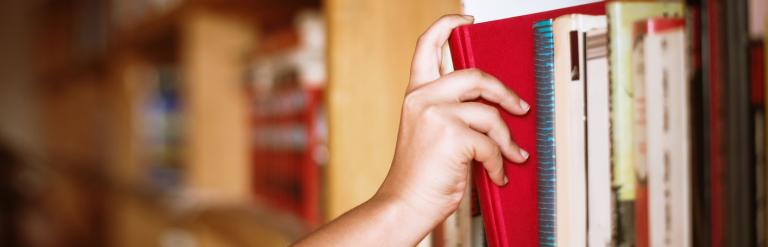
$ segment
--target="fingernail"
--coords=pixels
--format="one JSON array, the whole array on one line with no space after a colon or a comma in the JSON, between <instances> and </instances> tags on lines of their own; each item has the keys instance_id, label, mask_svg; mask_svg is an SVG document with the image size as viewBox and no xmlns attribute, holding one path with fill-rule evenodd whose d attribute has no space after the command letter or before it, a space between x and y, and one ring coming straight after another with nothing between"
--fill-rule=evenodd
<instances>
[{"instance_id":1,"label":"fingernail","mask_svg":"<svg viewBox=\"0 0 768 247\"><path fill-rule=\"evenodd\" d=\"M519 102L519 105L521 109L525 112L528 112L530 109L530 105L528 103L521 99Z\"/></svg>"},{"instance_id":2,"label":"fingernail","mask_svg":"<svg viewBox=\"0 0 768 247\"><path fill-rule=\"evenodd\" d=\"M474 21L474 16L470 15L463 15L464 18L471 21Z\"/></svg>"},{"instance_id":3,"label":"fingernail","mask_svg":"<svg viewBox=\"0 0 768 247\"><path fill-rule=\"evenodd\" d=\"M503 184L504 185L508 184L509 180L507 176L505 174Z\"/></svg>"},{"instance_id":4,"label":"fingernail","mask_svg":"<svg viewBox=\"0 0 768 247\"><path fill-rule=\"evenodd\" d=\"M525 159L523 160L527 160L529 156L529 153L526 151L522 149L519 150L520 155Z\"/></svg>"}]
</instances>

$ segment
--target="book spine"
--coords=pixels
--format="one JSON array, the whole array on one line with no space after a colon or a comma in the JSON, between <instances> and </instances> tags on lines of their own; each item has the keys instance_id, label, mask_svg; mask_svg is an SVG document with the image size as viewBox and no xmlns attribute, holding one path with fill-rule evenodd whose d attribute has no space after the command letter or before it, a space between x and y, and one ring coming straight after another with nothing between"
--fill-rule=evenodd
<instances>
[{"instance_id":1,"label":"book spine","mask_svg":"<svg viewBox=\"0 0 768 247\"><path fill-rule=\"evenodd\" d=\"M704 40L704 67L708 69L704 76L704 81L708 91L707 95L709 100L707 109L710 135L708 149L710 164L709 163L710 203L710 219L711 226L710 235L711 247L719 247L723 245L723 200L722 171L723 161L721 151L722 136L721 131L722 126L721 117L721 96L720 73L721 62L719 61L721 52L719 39L720 37L720 0L707 0L703 6L706 17L702 29L706 32Z\"/></svg>"},{"instance_id":2,"label":"book spine","mask_svg":"<svg viewBox=\"0 0 768 247\"><path fill-rule=\"evenodd\" d=\"M618 247L634 246L634 215L635 185L634 166L630 155L631 151L631 116L626 115L631 113L630 94L624 92L630 92L624 82L625 72L621 63L621 58L629 53L626 48L621 50L620 47L630 47L626 44L619 46L619 42L628 42L628 38L621 35L623 28L621 24L621 5L615 3L607 5L607 15L609 19L609 67L611 98L611 118L612 154L613 187L615 194L617 235L615 241Z\"/></svg>"},{"instance_id":3,"label":"book spine","mask_svg":"<svg viewBox=\"0 0 768 247\"><path fill-rule=\"evenodd\" d=\"M483 191L486 193L478 193L478 198L480 202L480 208L483 220L486 239L488 246L509 246L501 231L504 229L503 215L496 214L502 208L500 200L494 200L493 197L498 199L498 195L490 195L487 193L496 193L490 188L493 186L486 174L481 165L473 165L471 169L472 171L472 178L475 182L473 183L479 191ZM475 67L473 51L470 43L470 34L465 25L454 29L449 39L449 44L455 71Z\"/></svg>"},{"instance_id":4,"label":"book spine","mask_svg":"<svg viewBox=\"0 0 768 247\"><path fill-rule=\"evenodd\" d=\"M649 231L648 219L649 215L649 193L648 188L649 166L649 155L648 150L650 146L648 142L649 136L649 127L648 118L656 116L648 114L647 110L646 89L646 69L651 61L646 61L644 54L647 52L644 46L644 41L648 37L642 36L635 40L634 45L632 64L632 88L633 124L633 136L634 160L636 183L634 209L636 247L648 247ZM637 28L634 32L638 32Z\"/></svg>"},{"instance_id":5,"label":"book spine","mask_svg":"<svg viewBox=\"0 0 768 247\"><path fill-rule=\"evenodd\" d=\"M611 181L610 154L604 151L610 149L610 111L609 107L610 97L609 93L607 52L607 30L603 28L590 31L585 34L585 84L587 112L587 150L588 154L587 171L587 210L588 246L614 246L612 239L614 228L612 218L614 212L613 197L611 190Z\"/></svg>"},{"instance_id":6,"label":"book spine","mask_svg":"<svg viewBox=\"0 0 768 247\"><path fill-rule=\"evenodd\" d=\"M704 60L704 37L703 19L705 15L700 2L693 3L689 2L687 16L686 25L690 47L691 60L690 99L689 98L691 135L690 142L691 160L692 210L692 224L693 246L709 246L711 234L710 186L709 177L709 165L710 161L708 149L709 145L708 94L708 87L704 83L704 76L705 70L703 66Z\"/></svg>"},{"instance_id":7,"label":"book spine","mask_svg":"<svg viewBox=\"0 0 768 247\"><path fill-rule=\"evenodd\" d=\"M766 225L765 216L765 204L766 200L765 193L765 125L765 108L763 107L765 103L765 90L763 64L763 42L754 42L750 49L750 81L752 82L751 89L751 109L754 132L755 136L753 140L753 151L755 159L755 227L756 236L755 243L759 246L766 246L766 239L767 235L764 234Z\"/></svg>"},{"instance_id":8,"label":"book spine","mask_svg":"<svg viewBox=\"0 0 768 247\"><path fill-rule=\"evenodd\" d=\"M459 70L463 69L470 68L469 56L471 52L469 51L470 47L468 47L468 35L466 27L456 27L452 33L449 39L449 43L451 58L453 62L453 66L454 70Z\"/></svg>"},{"instance_id":9,"label":"book spine","mask_svg":"<svg viewBox=\"0 0 768 247\"><path fill-rule=\"evenodd\" d=\"M764 100L763 109L763 136L764 134L763 143L763 161L764 171L763 176L764 180L763 183L758 185L762 187L763 194L761 196L766 200L768 200L768 156L768 132L768 116L765 111L768 111L768 100L765 100L768 95L768 75L766 75L766 71L768 71L768 29L766 29L766 33L763 37L763 74L763 102ZM764 241L768 242L765 236L768 236L768 202L764 202L761 209L764 214L762 219L764 223L763 231L757 233L761 236ZM762 246L768 245L768 243L764 243ZM768 18L766 18L766 22L768 22Z\"/></svg>"},{"instance_id":10,"label":"book spine","mask_svg":"<svg viewBox=\"0 0 768 247\"><path fill-rule=\"evenodd\" d=\"M650 246L691 246L690 224L691 220L690 166L689 103L688 74L684 32L681 24L677 28L649 34L644 39L644 59L646 103L645 113L647 117L647 166L648 216L649 234L648 242Z\"/></svg>"},{"instance_id":11,"label":"book spine","mask_svg":"<svg viewBox=\"0 0 768 247\"><path fill-rule=\"evenodd\" d=\"M721 36L723 43L723 53L721 57L723 72L722 118L725 125L723 129L723 149L724 153L723 174L724 183L723 200L725 208L724 227L725 233L724 246L755 246L754 183L754 169L751 152L753 149L751 139L753 135L751 128L751 118L749 100L750 93L748 48L749 40L747 17L747 1L722 1L723 11L721 16L723 20L723 32Z\"/></svg>"},{"instance_id":12,"label":"book spine","mask_svg":"<svg viewBox=\"0 0 768 247\"><path fill-rule=\"evenodd\" d=\"M552 20L541 20L534 24L535 62L536 96L537 94L536 105L538 110L536 118L537 122L537 150L539 154L538 173L538 188L539 246L556 246L555 217L556 211L555 206L556 186L555 157L554 122L554 43L552 25Z\"/></svg>"}]
</instances>

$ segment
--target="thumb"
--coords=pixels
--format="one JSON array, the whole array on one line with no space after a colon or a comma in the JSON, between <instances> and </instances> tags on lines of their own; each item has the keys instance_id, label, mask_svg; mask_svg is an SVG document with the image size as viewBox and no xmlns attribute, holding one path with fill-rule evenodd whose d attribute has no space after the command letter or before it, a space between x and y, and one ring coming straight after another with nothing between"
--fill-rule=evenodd
<instances>
[{"instance_id":1,"label":"thumb","mask_svg":"<svg viewBox=\"0 0 768 247\"><path fill-rule=\"evenodd\" d=\"M440 75L440 59L442 51L442 47L450 36L452 30L458 26L470 24L474 23L474 18L470 16L457 15L456 14L443 16L430 26L419 38L413 58L411 66L411 74L409 90L420 86L434 80L438 79Z\"/></svg>"}]
</instances>

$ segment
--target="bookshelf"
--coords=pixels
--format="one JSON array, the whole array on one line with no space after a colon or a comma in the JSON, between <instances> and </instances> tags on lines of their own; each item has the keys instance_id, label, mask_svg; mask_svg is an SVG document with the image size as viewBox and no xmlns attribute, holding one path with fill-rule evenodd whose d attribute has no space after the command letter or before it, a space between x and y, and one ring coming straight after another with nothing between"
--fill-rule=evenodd
<instances>
[{"instance_id":1,"label":"bookshelf","mask_svg":"<svg viewBox=\"0 0 768 247\"><path fill-rule=\"evenodd\" d=\"M166 5L152 7L149 1L108 1L69 0L65 1L46 1L39 6L42 19L35 45L40 46L36 67L39 71L42 99L42 125L46 160L51 160L56 176L48 186L51 197L45 200L57 222L54 226L64 236L74 236L72 242L84 242L94 234L101 237L94 240L98 245L127 246L153 246L169 238L191 238L205 246L236 246L260 244L285 245L308 232L308 225L294 216L278 212L253 201L251 146L249 119L250 106L243 89L244 77L253 56L257 56L262 42L273 36L272 29L291 23L296 12L302 9L319 7L319 2L308 0L282 1L197 0L169 1ZM173 155L180 165L158 175L151 160L168 154L155 155L146 133L154 111L153 104L170 104L166 102L157 103L155 79L171 72L178 108L175 113L160 112L167 122L181 121L182 125L174 127L180 140L163 140L173 144ZM118 4L131 5L134 13L118 18L112 10ZM150 181L156 177L179 176L175 181L160 187ZM77 27L78 22L103 22L105 27ZM68 227L78 219L86 219L82 225ZM175 203L189 203L188 208L179 208ZM77 47L90 48L85 52ZM95 180L87 182L91 175Z\"/></svg>"},{"instance_id":2,"label":"bookshelf","mask_svg":"<svg viewBox=\"0 0 768 247\"><path fill-rule=\"evenodd\" d=\"M340 215L373 196L386 175L394 150L402 101L408 81L410 62L417 38L439 15L462 12L462 4L484 1L402 0L302 0L280 1L256 0L112 0L49 0L40 5L41 28L35 43L40 79L42 138L45 142L44 157L51 165L40 207L54 215L51 226L66 242L113 246L154 246L163 241L193 241L203 246L285 246L315 227ZM260 58L275 59L301 42L290 26L297 13L306 8L322 10L328 34L326 39L327 88L298 87L252 96L247 84L259 84L247 77ZM291 125L309 133L317 130L307 122L321 113L327 114L329 130L328 164L321 166L304 148L258 147L259 129ZM465 202L461 215L450 218L422 245L443 246L459 241L482 241L480 228L467 229L467 221L481 226L479 213L468 213L480 202ZM309 106L289 117L256 115L256 105L282 104L298 92ZM273 172L287 174L287 191L302 190L286 199L284 191L258 191L273 182ZM178 136L147 133L153 123L173 130ZM295 166L290 169L267 169L275 159ZM694 227L709 228L711 224L696 222L707 217L694 216ZM318 182L295 175L296 169L308 174ZM307 138L306 147L313 148L318 140ZM126 13L112 14L114 8L132 9ZM745 110L742 106L726 104L734 101L725 99L722 104ZM728 146L728 153L748 152ZM485 0L493 10L505 9ZM699 197L696 205L710 205ZM549 8L545 5L527 4L531 7ZM165 82L174 86L161 91ZM169 182L152 183L170 177ZM715 32L713 40L722 42ZM304 155L294 155L300 149Z\"/></svg>"}]
</instances>

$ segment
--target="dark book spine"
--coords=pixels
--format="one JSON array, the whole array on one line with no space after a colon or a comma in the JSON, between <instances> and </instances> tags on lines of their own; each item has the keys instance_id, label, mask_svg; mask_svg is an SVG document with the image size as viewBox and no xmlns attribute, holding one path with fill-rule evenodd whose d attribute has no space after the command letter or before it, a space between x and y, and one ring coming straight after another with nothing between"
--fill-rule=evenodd
<instances>
[{"instance_id":1,"label":"dark book spine","mask_svg":"<svg viewBox=\"0 0 768 247\"><path fill-rule=\"evenodd\" d=\"M723 175L725 188L723 196L725 209L723 230L725 231L724 246L755 246L755 217L754 162L752 158L753 147L752 118L750 110L749 52L749 39L747 19L748 14L747 1L722 1L723 13L721 21L723 33L720 37L722 42L723 94L723 141L724 160Z\"/></svg>"},{"instance_id":2,"label":"dark book spine","mask_svg":"<svg viewBox=\"0 0 768 247\"><path fill-rule=\"evenodd\" d=\"M708 136L705 140L707 144L706 150L705 167L709 173L708 177L709 191L709 222L711 226L709 239L712 247L723 246L723 215L724 211L723 200L722 169L723 165L722 144L723 134L721 133L723 122L721 116L722 111L721 90L721 64L720 57L722 52L720 46L721 25L719 19L721 15L721 0L707 0L702 5L702 49L702 67L707 69L703 74L704 94L704 102L708 107L703 113L707 121L706 128Z\"/></svg>"},{"instance_id":3,"label":"dark book spine","mask_svg":"<svg viewBox=\"0 0 768 247\"><path fill-rule=\"evenodd\" d=\"M537 151L539 155L538 170L538 188L539 246L556 246L556 240L555 216L556 210L555 200L556 194L555 146L554 133L554 45L552 25L552 20L537 21L533 26L534 32L535 56L536 104L538 110L536 118L537 126Z\"/></svg>"},{"instance_id":4,"label":"dark book spine","mask_svg":"<svg viewBox=\"0 0 768 247\"><path fill-rule=\"evenodd\" d=\"M704 82L705 70L703 65L704 61L704 39L706 32L703 25L707 16L704 11L702 2L698 0L688 1L688 25L691 41L690 52L692 60L692 72L689 86L690 92L691 145L692 219L693 246L711 246L711 194L709 149L709 130L708 87Z\"/></svg>"},{"instance_id":5,"label":"dark book spine","mask_svg":"<svg viewBox=\"0 0 768 247\"><path fill-rule=\"evenodd\" d=\"M764 46L762 42L752 42L750 50L750 70L751 92L751 109L753 120L753 131L754 135L753 142L753 157L755 173L754 177L755 181L755 195L756 199L755 203L756 235L756 246L768 246L768 241L766 241L766 207L766 175L765 144L765 76Z\"/></svg>"}]
</instances>

